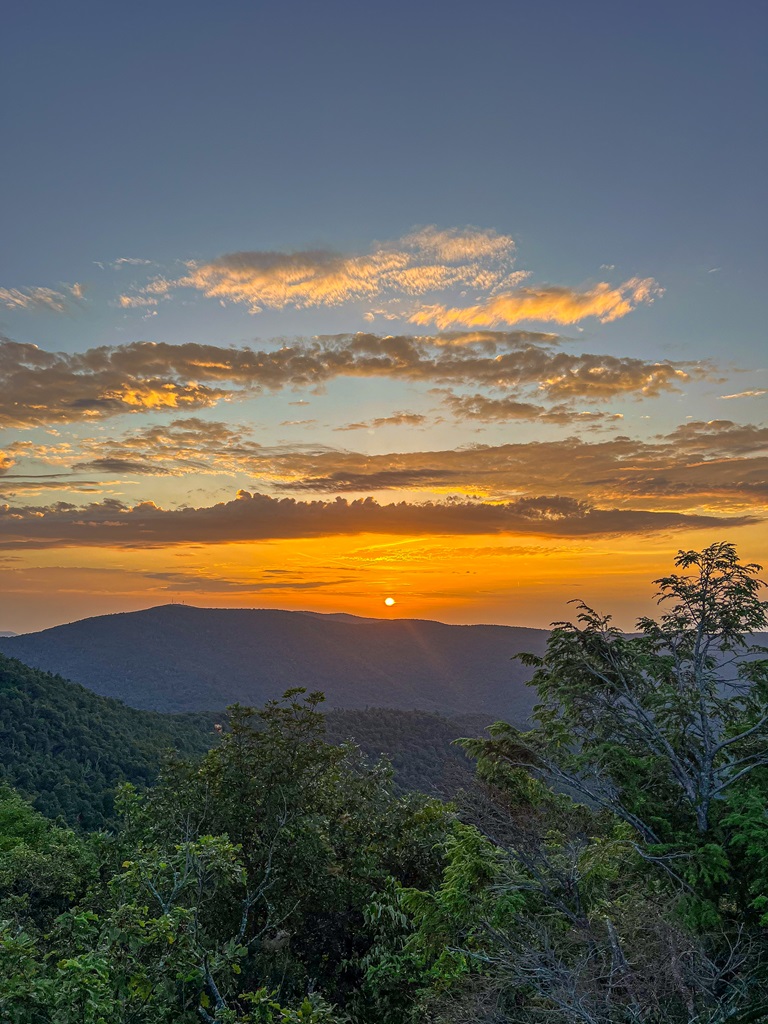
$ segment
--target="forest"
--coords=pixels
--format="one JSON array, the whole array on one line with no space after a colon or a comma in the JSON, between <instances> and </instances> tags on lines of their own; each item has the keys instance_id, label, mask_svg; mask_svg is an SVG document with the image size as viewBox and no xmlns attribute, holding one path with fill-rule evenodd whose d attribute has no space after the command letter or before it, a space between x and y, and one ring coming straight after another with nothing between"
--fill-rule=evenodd
<instances>
[{"instance_id":1,"label":"forest","mask_svg":"<svg viewBox=\"0 0 768 1024\"><path fill-rule=\"evenodd\" d=\"M50 818L62 817L68 824L89 830L107 826L116 817L115 798L119 783L129 781L141 788L153 784L169 751L194 759L219 742L228 721L228 711L171 714L135 709L113 699L103 697L79 685L0 654L0 779L30 799L34 807ZM325 737L330 743L353 741L374 761L385 752L393 768L393 786L397 792L420 791L451 798L471 777L472 763L462 748L452 742L459 735L481 736L488 721L487 716L467 714L448 718L431 712L385 708L352 709L334 708L324 712Z\"/></svg>"},{"instance_id":2,"label":"forest","mask_svg":"<svg viewBox=\"0 0 768 1024\"><path fill-rule=\"evenodd\" d=\"M258 709L234 705L224 723L194 716L173 723L135 719L133 777L102 754L72 764L101 766L101 794L119 781L114 798L65 818L65 803L42 805L49 741L17 735L17 771L0 787L0 1020L5 1024L483 1024L743 1024L768 1020L768 660L752 639L768 622L758 566L741 562L733 545L719 542L699 551L680 551L672 574L657 580L658 616L641 619L632 635L615 628L610 617L579 603L573 620L555 623L543 654L520 655L532 668L538 703L528 726L496 722L483 734L456 740L462 758L471 757L449 801L394 782L392 765L329 731L321 694L296 687ZM70 744L89 743L89 724L73 707L66 717ZM136 751L155 749L161 732L177 749L152 768ZM50 717L42 690L26 707L31 720Z\"/></svg>"}]
</instances>

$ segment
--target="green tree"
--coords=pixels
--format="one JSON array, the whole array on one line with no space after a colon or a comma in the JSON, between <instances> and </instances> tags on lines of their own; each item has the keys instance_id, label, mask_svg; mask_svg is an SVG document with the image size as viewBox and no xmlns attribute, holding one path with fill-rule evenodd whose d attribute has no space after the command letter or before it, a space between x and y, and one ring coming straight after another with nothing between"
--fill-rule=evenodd
<instances>
[{"instance_id":1,"label":"green tree","mask_svg":"<svg viewBox=\"0 0 768 1024\"><path fill-rule=\"evenodd\" d=\"M540 698L533 729L524 733L502 722L492 726L490 739L463 741L478 760L479 787L465 809L464 817L477 831L477 840L450 844L442 885L433 891L402 891L398 905L408 913L413 931L403 942L404 951L420 952L433 980L422 1004L435 1020L604 1024L710 1024L763 1018L768 1000L765 941L768 820L765 809L768 792L768 665L750 635L766 626L766 606L759 599L758 566L741 564L731 544L715 544L701 552L679 552L676 573L658 580L661 616L641 619L637 635L627 636L612 626L609 618L582 604L577 622L556 623L543 658L527 657Z\"/></svg>"},{"instance_id":2,"label":"green tree","mask_svg":"<svg viewBox=\"0 0 768 1024\"><path fill-rule=\"evenodd\" d=\"M365 912L372 900L398 882L428 888L439 880L443 840L451 815L437 800L395 794L388 765L367 763L354 746L325 742L321 695L295 689L258 711L233 707L230 730L201 763L171 760L154 788L143 794L128 784L119 794L121 825L116 834L87 841L95 867L47 913L45 930L34 922L33 879L19 876L19 901L5 900L17 912L0 931L0 1008L12 1024L179 1024L189 1021L253 1024L341 1024L354 1009L356 1022L372 1022L371 1001L361 989L365 956L375 940L375 927ZM16 796L9 796L9 813L0 808L0 840L18 861L21 848L41 854L55 841L60 852L73 836L45 821Z\"/></svg>"},{"instance_id":3,"label":"green tree","mask_svg":"<svg viewBox=\"0 0 768 1024\"><path fill-rule=\"evenodd\" d=\"M60 997L54 979L58 972L56 965L56 944L49 935L57 929L57 923L98 881L100 864L99 839L82 837L47 820L19 795L0 784L0 1019L12 1024L65 1019L46 1016Z\"/></svg>"},{"instance_id":4,"label":"green tree","mask_svg":"<svg viewBox=\"0 0 768 1024\"><path fill-rule=\"evenodd\" d=\"M628 636L611 625L611 618L581 604L577 623L556 622L544 657L520 656L537 670L532 680L541 700L535 710L536 728L526 734L501 723L493 728L493 748L505 761L553 785L563 787L625 820L647 846L662 846L689 830L705 838L737 787L762 777L768 764L768 659L757 657L764 650L751 643L751 634L767 626L766 603L759 601L759 565L740 563L733 545L720 542L700 552L680 551L675 564L693 572L659 578L658 602L665 608L659 620L641 618L637 635ZM469 749L490 750L489 746L468 744Z\"/></svg>"}]
</instances>

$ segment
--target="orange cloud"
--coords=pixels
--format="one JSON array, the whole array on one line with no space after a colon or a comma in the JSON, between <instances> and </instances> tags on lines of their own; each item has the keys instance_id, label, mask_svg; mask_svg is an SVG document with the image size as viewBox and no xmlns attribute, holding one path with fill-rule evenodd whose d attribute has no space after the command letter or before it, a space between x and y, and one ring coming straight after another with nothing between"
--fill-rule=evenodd
<instances>
[{"instance_id":1,"label":"orange cloud","mask_svg":"<svg viewBox=\"0 0 768 1024\"><path fill-rule=\"evenodd\" d=\"M603 324L627 315L640 303L648 303L664 292L652 278L643 279L633 278L614 288L604 281L583 292L565 287L550 286L521 288L516 291L496 295L480 303L464 307L426 306L418 310L409 317L409 322L421 325L435 324L440 330L456 327L476 327L491 326L502 323L511 324L532 320L570 324L576 323L588 317L597 317Z\"/></svg>"},{"instance_id":2,"label":"orange cloud","mask_svg":"<svg viewBox=\"0 0 768 1024\"><path fill-rule=\"evenodd\" d=\"M547 493L555 480L558 493L597 504L625 504L641 498L649 506L698 511L703 507L724 510L765 505L768 497L768 428L722 421L686 423L669 434L645 441L619 435L591 443L575 437L548 441L466 446L454 450L414 451L373 455L313 443L267 446L252 440L246 428L189 417L117 437L85 439L75 451L71 445L37 446L22 442L8 445L8 458L32 458L54 466L125 475L229 474L245 476L273 488L329 495L345 493L369 494L386 490L473 495L482 494L501 501L526 493ZM509 408L504 399L500 408L468 395L462 414L483 417L502 415L510 420L528 416L528 409ZM600 423L596 413L561 412L554 405L543 418L569 417L571 422Z\"/></svg>"},{"instance_id":3,"label":"orange cloud","mask_svg":"<svg viewBox=\"0 0 768 1024\"><path fill-rule=\"evenodd\" d=\"M377 377L429 383L502 389L517 401L548 400L560 402L582 396L599 402L624 393L651 397L677 389L691 377L711 377L711 366L600 355L567 353L550 344L548 336L522 332L517 338L511 333L462 343L455 335L448 345L443 337L381 336L365 333L324 337L263 350L188 343L179 345L145 342L95 348L78 354L50 353L32 345L0 340L0 427L73 422L165 408L200 409L240 394L254 395L265 389L314 388L341 377Z\"/></svg>"},{"instance_id":4,"label":"orange cloud","mask_svg":"<svg viewBox=\"0 0 768 1024\"><path fill-rule=\"evenodd\" d=\"M227 254L212 260L189 262L187 274L173 282L158 277L142 288L120 295L118 302L122 308L153 306L174 288L191 288L219 301L244 304L254 314L264 309L305 308L328 306L383 296L416 296L453 287L472 287L485 290L524 279L526 272L511 272L515 247L512 239L493 230L472 228L443 230L430 226L418 229L398 241L381 244L362 254L341 254L322 249L291 252L267 251L245 251Z\"/></svg>"},{"instance_id":5,"label":"orange cloud","mask_svg":"<svg viewBox=\"0 0 768 1024\"><path fill-rule=\"evenodd\" d=\"M457 263L476 260L497 260L510 259L514 256L515 244L512 238L494 231L470 228L460 229L439 229L433 225L417 229L403 238L402 243L408 249L427 254L444 263Z\"/></svg>"},{"instance_id":6,"label":"orange cloud","mask_svg":"<svg viewBox=\"0 0 768 1024\"><path fill-rule=\"evenodd\" d=\"M338 253L322 249L290 252L258 250L234 252L209 260L188 262L188 273L175 280L159 277L117 299L123 309L153 306L177 288L193 289L212 299L245 305L252 314L266 309L309 308L376 299L379 304L366 312L366 318L405 319L418 325L437 325L440 330L455 327L481 327L532 320L571 324L592 316L605 323L627 315L640 304L650 302L664 291L653 278L632 278L616 286L603 281L586 290L550 285L520 287L531 272L513 269L516 254L514 239L489 229L440 229L433 225L419 228L396 241L378 244L362 254ZM483 297L460 307L435 302L409 311L403 300L450 289L472 290Z\"/></svg>"}]
</instances>

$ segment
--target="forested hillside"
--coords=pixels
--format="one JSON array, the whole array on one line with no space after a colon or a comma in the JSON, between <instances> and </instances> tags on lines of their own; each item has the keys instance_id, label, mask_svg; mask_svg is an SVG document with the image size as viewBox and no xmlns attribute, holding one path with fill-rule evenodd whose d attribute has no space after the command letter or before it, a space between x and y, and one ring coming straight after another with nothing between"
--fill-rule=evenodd
<instances>
[{"instance_id":1,"label":"forested hillside","mask_svg":"<svg viewBox=\"0 0 768 1024\"><path fill-rule=\"evenodd\" d=\"M0 655L0 778L33 799L35 807L51 818L61 814L68 822L87 828L97 827L113 817L115 787L126 781L145 787L155 781L166 751L173 749L186 758L200 756L220 739L215 726L228 729L228 712L171 715L134 709L112 699L99 696L82 687ZM417 790L449 797L471 776L471 761L452 741L463 735L480 735L489 722L487 716L464 716L452 719L425 712L409 712L390 709L367 709L358 711L330 710L325 719L329 742L355 741L369 758L390 757L395 771L395 786L398 791Z\"/></svg>"},{"instance_id":2,"label":"forested hillside","mask_svg":"<svg viewBox=\"0 0 768 1024\"><path fill-rule=\"evenodd\" d=\"M462 787L472 782L473 764L463 749L455 743L457 737L481 737L492 722L488 716L480 714L447 717L435 713L384 708L370 708L361 710L331 709L325 715L327 740L334 743L352 740L370 760L376 760L383 757L391 762L394 772L394 787L397 792L418 792L450 798Z\"/></svg>"},{"instance_id":3,"label":"forested hillside","mask_svg":"<svg viewBox=\"0 0 768 1024\"><path fill-rule=\"evenodd\" d=\"M530 714L534 697L526 685L531 671L512 657L519 651L543 652L547 636L546 630L480 625L461 626L423 620L381 620L276 610L210 609L169 605L142 611L91 618L35 633L0 640L0 652L76 681L101 694L118 698L135 707L163 711L215 711L235 702L258 706L296 685L325 692L328 707L355 708L382 707L436 711L443 714L475 713L524 721Z\"/></svg>"},{"instance_id":4,"label":"forested hillside","mask_svg":"<svg viewBox=\"0 0 768 1024\"><path fill-rule=\"evenodd\" d=\"M125 780L144 787L156 779L164 751L172 748L189 757L200 756L215 743L214 716L203 714L172 716L140 711L97 695L76 684L26 666L20 662L0 655L0 778L33 798L36 807L51 818L62 814L68 821L94 828L113 815L114 788Z\"/></svg>"}]
</instances>

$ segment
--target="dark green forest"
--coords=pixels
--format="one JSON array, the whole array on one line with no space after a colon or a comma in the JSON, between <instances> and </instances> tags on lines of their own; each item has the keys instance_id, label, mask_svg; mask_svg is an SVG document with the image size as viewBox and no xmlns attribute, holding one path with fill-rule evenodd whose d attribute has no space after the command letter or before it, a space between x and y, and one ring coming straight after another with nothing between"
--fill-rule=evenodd
<instances>
[{"instance_id":1,"label":"dark green forest","mask_svg":"<svg viewBox=\"0 0 768 1024\"><path fill-rule=\"evenodd\" d=\"M129 781L141 789L155 782L166 755L172 752L188 758L198 758L219 741L220 735L227 727L228 711L171 715L134 709L56 676L27 667L20 662L0 655L0 779L31 799L34 807L50 818L62 817L71 826L88 829L106 826L115 816L114 798L119 784ZM365 754L376 760L386 753L394 770L393 786L400 792L415 790L451 797L471 776L471 762L463 750L451 742L459 735L481 735L488 719L477 715L446 718L435 713L386 709L332 709L325 714L326 739L333 744L353 739Z\"/></svg>"},{"instance_id":2,"label":"dark green forest","mask_svg":"<svg viewBox=\"0 0 768 1024\"><path fill-rule=\"evenodd\" d=\"M76 684L26 666L16 660L0 655L0 779L33 798L35 807L49 817L63 816L69 823L95 828L114 815L114 791L119 782L128 781L142 787L155 781L165 749L175 749L186 757L199 757L213 744L215 716L208 714L166 715L135 710L115 701L97 695Z\"/></svg>"},{"instance_id":3,"label":"dark green forest","mask_svg":"<svg viewBox=\"0 0 768 1024\"><path fill-rule=\"evenodd\" d=\"M391 766L331 733L321 694L295 688L259 709L233 706L219 736L211 721L136 718L129 740L120 736L112 702L89 704L83 691L64 709L49 694L52 677L29 676L25 689L18 664L4 663L8 701L17 700L33 722L53 723L41 738L4 726L19 753L5 777L41 806L64 725L68 755L59 772L83 779L93 759L102 798L123 777L112 805L95 806L95 830L62 790L48 815L65 812L78 827L45 816L9 784L0 788L0 1020L6 1024L299 1024L743 1024L768 1020L768 662L749 638L767 625L758 566L740 563L732 544L716 544L702 551L679 552L674 572L658 581L659 611L628 636L591 608L578 604L574 621L555 623L544 654L527 655L538 697L533 723L524 728L498 721L481 737L469 735L457 745L475 760L440 766L453 785L451 802L395 784ZM99 716L114 724L112 759L87 736ZM431 726L437 752L447 720L435 717ZM161 740L177 752L155 761ZM382 740L404 720L382 724ZM218 740L200 757L199 743Z\"/></svg>"}]
</instances>

